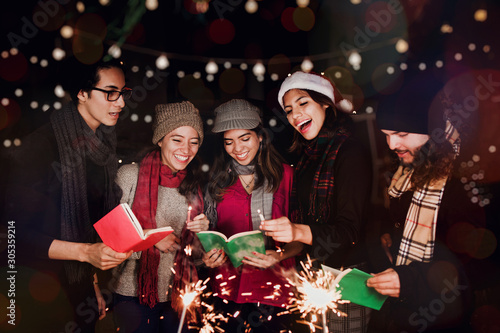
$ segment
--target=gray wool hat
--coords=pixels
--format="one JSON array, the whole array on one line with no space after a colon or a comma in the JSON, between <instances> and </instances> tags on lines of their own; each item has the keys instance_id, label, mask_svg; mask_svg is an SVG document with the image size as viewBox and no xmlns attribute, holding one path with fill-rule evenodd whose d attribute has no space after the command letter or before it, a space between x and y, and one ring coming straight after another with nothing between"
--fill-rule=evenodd
<instances>
[{"instance_id":1,"label":"gray wool hat","mask_svg":"<svg viewBox=\"0 0 500 333\"><path fill-rule=\"evenodd\" d=\"M177 128L184 126L190 126L194 128L200 137L200 147L204 139L203 123L198 110L190 101L184 101L179 103L158 104L155 108L155 118L153 124L153 136L152 141L155 145L166 135Z\"/></svg>"},{"instance_id":2,"label":"gray wool hat","mask_svg":"<svg viewBox=\"0 0 500 333\"><path fill-rule=\"evenodd\" d=\"M214 126L212 132L216 133L223 132L234 129L253 129L263 122L262 121L260 115L260 111L258 107L243 99L234 99L220 105L214 110L215 116Z\"/></svg>"}]
</instances>

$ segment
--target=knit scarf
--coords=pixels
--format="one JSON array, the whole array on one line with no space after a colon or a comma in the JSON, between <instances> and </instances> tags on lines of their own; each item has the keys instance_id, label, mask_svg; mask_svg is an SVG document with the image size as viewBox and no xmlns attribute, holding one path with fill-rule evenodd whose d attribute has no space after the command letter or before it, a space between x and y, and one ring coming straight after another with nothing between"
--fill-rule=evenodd
<instances>
[{"instance_id":1,"label":"knit scarf","mask_svg":"<svg viewBox=\"0 0 500 333\"><path fill-rule=\"evenodd\" d=\"M304 151L305 153L298 162L296 169L296 175L300 176L301 172L307 168L310 163L319 158L320 161L315 172L311 186L308 215L314 216L315 220L320 223L324 223L332 213L330 205L335 183L334 180L334 167L337 154L341 146L347 138L352 134L343 127L338 127L335 132L332 138L328 139L328 132L330 125L325 125L320 132L315 140L312 140L306 147ZM298 177L294 177L292 186L290 202L291 212L291 219L293 223L306 223L303 219L304 213L302 207L298 202L297 193L297 183Z\"/></svg>"},{"instance_id":2,"label":"knit scarf","mask_svg":"<svg viewBox=\"0 0 500 333\"><path fill-rule=\"evenodd\" d=\"M155 150L144 157L140 164L137 188L132 206L132 210L141 224L143 229L157 229L156 214L158 202L158 189L159 185L166 187L175 188L179 187L186 174L185 169L174 174L168 166L161 163L159 150ZM158 301L158 269L160 258L160 251L154 246L142 252L137 274L138 292L139 299L141 304L145 304L153 308Z\"/></svg>"},{"instance_id":3,"label":"knit scarf","mask_svg":"<svg viewBox=\"0 0 500 333\"><path fill-rule=\"evenodd\" d=\"M411 202L405 221L402 239L396 261L396 265L409 265L412 261L425 262L430 262L433 257L435 242L436 225L439 208L446 183L448 177L442 177L426 184L423 188L415 190ZM400 165L393 177L388 192L391 197L398 198L404 193L412 188L411 183L411 179L414 169ZM449 121L447 121L445 134L446 138L454 147L458 147L459 141L459 134ZM455 148L455 153L458 154L458 148Z\"/></svg>"},{"instance_id":4,"label":"knit scarf","mask_svg":"<svg viewBox=\"0 0 500 333\"><path fill-rule=\"evenodd\" d=\"M105 208L107 213L119 203L119 191L114 183L118 165L116 155L116 136L114 128L103 125L99 126L94 134L81 116L76 106L71 103L62 110L56 110L50 115L50 120L55 136L60 157L60 164L54 162L52 166L56 171L62 183L61 216L61 240L72 242L94 243L98 237L92 226L94 221L90 221L88 208L86 164L87 159L104 168L106 181L105 188ZM75 261L64 261L64 267L69 284L83 281L91 278L93 267L89 264L85 264Z\"/></svg>"}]
</instances>

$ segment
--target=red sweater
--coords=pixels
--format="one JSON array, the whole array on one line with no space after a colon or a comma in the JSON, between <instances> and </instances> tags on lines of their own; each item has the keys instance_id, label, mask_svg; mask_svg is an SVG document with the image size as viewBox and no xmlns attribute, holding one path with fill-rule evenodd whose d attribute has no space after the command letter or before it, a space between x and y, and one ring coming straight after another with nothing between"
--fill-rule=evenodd
<instances>
[{"instance_id":1,"label":"red sweater","mask_svg":"<svg viewBox=\"0 0 500 333\"><path fill-rule=\"evenodd\" d=\"M288 303L290 288L285 278L279 273L282 269L286 269L295 266L295 258L289 258L270 268L263 270L244 264L235 269L229 260L221 266L213 270L212 283L213 290L219 297L239 303L255 303L259 302L270 305L283 307ZM228 237L240 232L253 230L251 218L251 195L247 193L239 180L227 189L222 201L217 206L218 220L216 230L223 233ZM284 169L283 178L278 189L273 196L272 219L288 215L290 193L293 175L293 169L287 165L283 165Z\"/></svg>"}]
</instances>

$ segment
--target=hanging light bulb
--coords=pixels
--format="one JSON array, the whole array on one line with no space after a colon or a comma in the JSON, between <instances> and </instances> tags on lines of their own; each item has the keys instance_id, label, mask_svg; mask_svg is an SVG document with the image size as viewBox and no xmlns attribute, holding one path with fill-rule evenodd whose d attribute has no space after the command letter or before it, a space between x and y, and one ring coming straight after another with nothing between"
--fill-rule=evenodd
<instances>
[{"instance_id":1,"label":"hanging light bulb","mask_svg":"<svg viewBox=\"0 0 500 333\"><path fill-rule=\"evenodd\" d=\"M52 54L53 58L57 61L58 61L62 60L65 56L66 54L64 50L58 47L57 47L53 50Z\"/></svg>"},{"instance_id":2,"label":"hanging light bulb","mask_svg":"<svg viewBox=\"0 0 500 333\"><path fill-rule=\"evenodd\" d=\"M307 57L306 57L301 64L301 67L302 71L306 72L310 72L313 69L314 65L312 61Z\"/></svg>"},{"instance_id":3,"label":"hanging light bulb","mask_svg":"<svg viewBox=\"0 0 500 333\"><path fill-rule=\"evenodd\" d=\"M214 62L216 61L210 60L207 64L205 68L207 74L216 74L218 71L218 65Z\"/></svg>"},{"instance_id":4,"label":"hanging light bulb","mask_svg":"<svg viewBox=\"0 0 500 333\"><path fill-rule=\"evenodd\" d=\"M362 61L361 55L355 50L351 52L348 58L349 65L350 63L353 68L353 69L358 70L360 69L360 65Z\"/></svg>"},{"instance_id":5,"label":"hanging light bulb","mask_svg":"<svg viewBox=\"0 0 500 333\"><path fill-rule=\"evenodd\" d=\"M255 13L258 9L258 5L256 1L254 0L247 0L247 2L245 4L245 9L247 12L247 13L251 14Z\"/></svg>"},{"instance_id":6,"label":"hanging light bulb","mask_svg":"<svg viewBox=\"0 0 500 333\"><path fill-rule=\"evenodd\" d=\"M118 45L114 44L108 50L108 54L109 54L114 58L116 59L120 57L121 55L121 49Z\"/></svg>"},{"instance_id":7,"label":"hanging light bulb","mask_svg":"<svg viewBox=\"0 0 500 333\"><path fill-rule=\"evenodd\" d=\"M162 70L166 69L169 65L169 61L166 55L162 54L157 58L155 63L157 68L161 70Z\"/></svg>"},{"instance_id":8,"label":"hanging light bulb","mask_svg":"<svg viewBox=\"0 0 500 333\"><path fill-rule=\"evenodd\" d=\"M158 7L158 0L146 0L145 5L145 6L148 10L153 11L157 9Z\"/></svg>"},{"instance_id":9,"label":"hanging light bulb","mask_svg":"<svg viewBox=\"0 0 500 333\"><path fill-rule=\"evenodd\" d=\"M264 75L266 71L264 65L259 61L254 65L252 70L254 75L258 77Z\"/></svg>"},{"instance_id":10,"label":"hanging light bulb","mask_svg":"<svg viewBox=\"0 0 500 333\"><path fill-rule=\"evenodd\" d=\"M402 54L408 51L409 46L407 41L403 39L399 39L396 44L395 47L397 51L398 52Z\"/></svg>"},{"instance_id":11,"label":"hanging light bulb","mask_svg":"<svg viewBox=\"0 0 500 333\"><path fill-rule=\"evenodd\" d=\"M307 7L308 6L309 6L310 1L308 0L296 0L297 6L303 8Z\"/></svg>"},{"instance_id":12,"label":"hanging light bulb","mask_svg":"<svg viewBox=\"0 0 500 333\"><path fill-rule=\"evenodd\" d=\"M74 31L72 27L68 25L64 25L60 30L60 33L63 38L68 39L72 37L74 33Z\"/></svg>"},{"instance_id":13,"label":"hanging light bulb","mask_svg":"<svg viewBox=\"0 0 500 333\"><path fill-rule=\"evenodd\" d=\"M474 19L479 22L483 22L486 21L488 14L486 9L478 9L474 14Z\"/></svg>"}]
</instances>

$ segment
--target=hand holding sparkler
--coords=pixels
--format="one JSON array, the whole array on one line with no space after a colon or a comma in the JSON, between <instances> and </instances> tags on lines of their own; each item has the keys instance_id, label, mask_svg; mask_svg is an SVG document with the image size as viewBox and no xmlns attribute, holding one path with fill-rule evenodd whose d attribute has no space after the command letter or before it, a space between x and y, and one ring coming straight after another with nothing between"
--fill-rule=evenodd
<instances>
[{"instance_id":1,"label":"hand holding sparkler","mask_svg":"<svg viewBox=\"0 0 500 333\"><path fill-rule=\"evenodd\" d=\"M196 216L191 221L187 221L187 229L188 229L193 232L198 233L196 232L207 231L209 228L209 221L205 214L200 214Z\"/></svg>"},{"instance_id":2,"label":"hand holding sparkler","mask_svg":"<svg viewBox=\"0 0 500 333\"><path fill-rule=\"evenodd\" d=\"M311 245L312 243L312 234L309 226L300 224L295 224L291 222L288 218L283 216L279 218L271 220L261 221L260 229L264 231L266 236L270 236L276 241L280 242L289 243L293 241L299 241L303 243Z\"/></svg>"}]
</instances>

